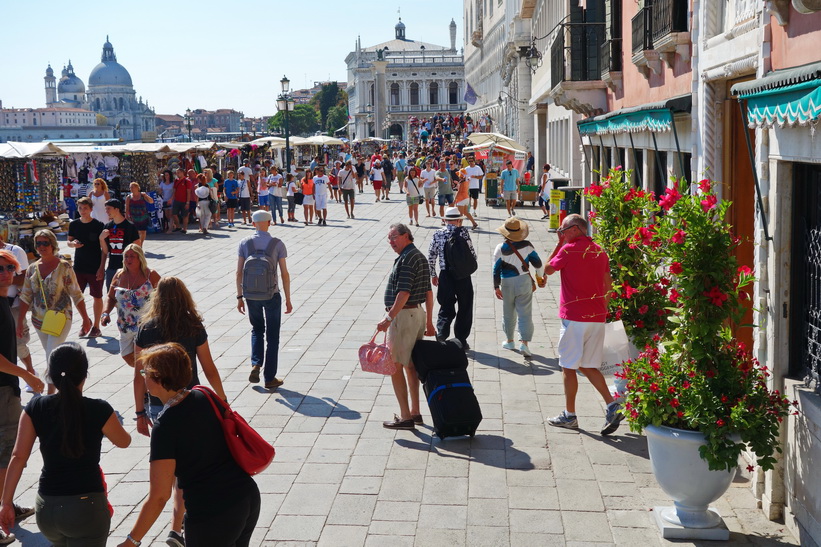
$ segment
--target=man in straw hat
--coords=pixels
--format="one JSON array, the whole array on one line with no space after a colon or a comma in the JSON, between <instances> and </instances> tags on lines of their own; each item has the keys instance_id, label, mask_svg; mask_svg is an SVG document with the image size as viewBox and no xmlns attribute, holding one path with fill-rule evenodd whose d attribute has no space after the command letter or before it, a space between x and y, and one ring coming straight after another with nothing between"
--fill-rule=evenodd
<instances>
[{"instance_id":1,"label":"man in straw hat","mask_svg":"<svg viewBox=\"0 0 821 547\"><path fill-rule=\"evenodd\" d=\"M434 232L429 248L428 261L432 284L437 287L437 301L440 306L436 327L437 339L444 340L449 337L451 325L455 318L454 334L465 350L470 349L467 340L472 326L474 293L471 276L461 271L463 264L457 265L449 264L446 255L446 247L451 240L452 248L457 248L457 241L451 238L461 238L465 247L474 258L471 265L475 272L476 254L468 230L461 225L464 217L456 207L450 207L445 210L443 218L445 226ZM437 263L440 271L437 276Z\"/></svg>"},{"instance_id":2,"label":"man in straw hat","mask_svg":"<svg viewBox=\"0 0 821 547\"><path fill-rule=\"evenodd\" d=\"M506 338L501 348L511 350L515 349L513 337L517 321L521 342L518 350L527 358L532 356L529 346L534 330L532 318L532 293L536 290L535 282L529 272L530 266L534 266L538 280L543 275L544 265L533 245L526 239L529 233L529 227L524 221L516 217L507 218L504 224L496 229L504 236L505 241L496 247L493 257L493 280L496 298L503 300L503 316L502 325Z\"/></svg>"},{"instance_id":3,"label":"man in straw hat","mask_svg":"<svg viewBox=\"0 0 821 547\"><path fill-rule=\"evenodd\" d=\"M606 381L599 369L601 365L607 307L612 283L608 256L588 235L588 222L578 214L571 214L564 219L561 228L557 230L559 241L550 258L546 274L551 275L557 271L561 273L560 316L562 324L558 348L559 363L562 368L566 403L566 408L557 416L548 420L549 425L578 430L578 422L575 411L575 400L578 389L577 371L581 372L599 392L607 406L601 434L608 435L616 431L623 417L620 412L620 404L614 400L608 389Z\"/></svg>"}]
</instances>

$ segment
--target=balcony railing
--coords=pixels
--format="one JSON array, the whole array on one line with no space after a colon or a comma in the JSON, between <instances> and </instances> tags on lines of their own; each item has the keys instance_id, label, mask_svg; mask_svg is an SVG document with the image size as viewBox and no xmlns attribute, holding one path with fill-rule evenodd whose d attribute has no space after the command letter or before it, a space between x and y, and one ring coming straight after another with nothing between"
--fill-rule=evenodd
<instances>
[{"instance_id":1,"label":"balcony railing","mask_svg":"<svg viewBox=\"0 0 821 547\"><path fill-rule=\"evenodd\" d=\"M611 72L618 72L622 70L622 38L614 38L604 42L601 46L601 62L600 60L602 77L603 76Z\"/></svg>"},{"instance_id":2,"label":"balcony railing","mask_svg":"<svg viewBox=\"0 0 821 547\"><path fill-rule=\"evenodd\" d=\"M634 56L642 51L653 49L653 33L652 35L653 21L652 16L653 6L643 7L631 20L632 32L632 52Z\"/></svg>"},{"instance_id":3,"label":"balcony railing","mask_svg":"<svg viewBox=\"0 0 821 547\"><path fill-rule=\"evenodd\" d=\"M605 23L572 23L570 24L563 24L551 46L551 87L554 88L563 81L584 81L599 80L601 73L601 45L604 40ZM566 36L570 41L569 48L567 45ZM567 69L568 65L571 71L568 76Z\"/></svg>"},{"instance_id":4,"label":"balcony railing","mask_svg":"<svg viewBox=\"0 0 821 547\"><path fill-rule=\"evenodd\" d=\"M674 32L687 32L688 23L687 19L689 6L687 0L655 0L652 7L652 22L651 27L652 39L654 43L669 35Z\"/></svg>"},{"instance_id":5,"label":"balcony railing","mask_svg":"<svg viewBox=\"0 0 821 547\"><path fill-rule=\"evenodd\" d=\"M391 113L403 113L426 112L464 112L467 108L467 103L456 103L454 104L426 104L410 105L406 104L402 105L387 105L387 111Z\"/></svg>"}]
</instances>

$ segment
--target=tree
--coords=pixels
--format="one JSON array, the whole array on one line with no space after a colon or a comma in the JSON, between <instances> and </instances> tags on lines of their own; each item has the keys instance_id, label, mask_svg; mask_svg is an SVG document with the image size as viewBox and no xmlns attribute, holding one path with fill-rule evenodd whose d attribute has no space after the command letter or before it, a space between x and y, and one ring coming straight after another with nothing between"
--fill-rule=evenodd
<instances>
[{"instance_id":1,"label":"tree","mask_svg":"<svg viewBox=\"0 0 821 547\"><path fill-rule=\"evenodd\" d=\"M99 126L104 126L108 125L108 121L107 117L97 112L96 117L96 125Z\"/></svg>"},{"instance_id":2,"label":"tree","mask_svg":"<svg viewBox=\"0 0 821 547\"><path fill-rule=\"evenodd\" d=\"M313 106L306 104L296 104L294 110L289 113L289 130L291 135L307 135L315 132L319 124L319 115ZM268 125L271 131L277 128L282 128L284 131L284 112L279 111L276 115L270 118Z\"/></svg>"},{"instance_id":3,"label":"tree","mask_svg":"<svg viewBox=\"0 0 821 547\"><path fill-rule=\"evenodd\" d=\"M347 93L339 88L336 82L331 82L327 84L323 84L322 89L312 98L310 103L319 111L321 129L330 131L337 128L329 126L327 119L329 111L335 106L342 106L347 105L348 99Z\"/></svg>"},{"instance_id":4,"label":"tree","mask_svg":"<svg viewBox=\"0 0 821 547\"><path fill-rule=\"evenodd\" d=\"M347 106L335 106L329 109L326 120L326 124L327 134L330 136L334 136L334 131L342 127L347 123L348 117Z\"/></svg>"}]
</instances>

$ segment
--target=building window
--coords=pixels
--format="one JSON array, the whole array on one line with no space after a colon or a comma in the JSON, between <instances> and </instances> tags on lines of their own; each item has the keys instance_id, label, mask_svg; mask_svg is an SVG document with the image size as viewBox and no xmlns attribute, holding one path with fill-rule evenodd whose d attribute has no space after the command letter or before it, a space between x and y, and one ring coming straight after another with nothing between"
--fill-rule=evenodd
<instances>
[{"instance_id":1,"label":"building window","mask_svg":"<svg viewBox=\"0 0 821 547\"><path fill-rule=\"evenodd\" d=\"M439 86L437 82L432 82L429 86L429 104L434 105L439 104Z\"/></svg>"},{"instance_id":2,"label":"building window","mask_svg":"<svg viewBox=\"0 0 821 547\"><path fill-rule=\"evenodd\" d=\"M451 82L448 87L449 104L453 105L458 104L458 84L455 82Z\"/></svg>"},{"instance_id":3,"label":"building window","mask_svg":"<svg viewBox=\"0 0 821 547\"><path fill-rule=\"evenodd\" d=\"M373 105L375 104L374 95L374 85L372 82L369 87L369 105Z\"/></svg>"},{"instance_id":4,"label":"building window","mask_svg":"<svg viewBox=\"0 0 821 547\"><path fill-rule=\"evenodd\" d=\"M390 87L390 103L392 106L396 106L400 105L400 98L399 83L393 83Z\"/></svg>"},{"instance_id":5,"label":"building window","mask_svg":"<svg viewBox=\"0 0 821 547\"><path fill-rule=\"evenodd\" d=\"M419 84L414 82L410 84L410 105L419 105Z\"/></svg>"}]
</instances>

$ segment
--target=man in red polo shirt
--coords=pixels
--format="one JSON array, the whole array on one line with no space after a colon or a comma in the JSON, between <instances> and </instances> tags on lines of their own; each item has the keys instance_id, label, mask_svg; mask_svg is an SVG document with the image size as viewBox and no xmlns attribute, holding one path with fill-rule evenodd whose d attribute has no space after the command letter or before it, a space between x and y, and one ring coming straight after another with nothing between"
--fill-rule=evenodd
<instances>
[{"instance_id":1,"label":"man in red polo shirt","mask_svg":"<svg viewBox=\"0 0 821 547\"><path fill-rule=\"evenodd\" d=\"M174 195L172 205L172 214L177 217L178 226L175 231L182 231L183 234L187 233L187 227L189 219L189 203L193 198L193 182L185 176L185 171L181 168L176 171L177 177L174 182Z\"/></svg>"},{"instance_id":2,"label":"man in red polo shirt","mask_svg":"<svg viewBox=\"0 0 821 547\"><path fill-rule=\"evenodd\" d=\"M588 235L588 222L578 214L571 214L565 218L558 232L559 241L551 256L545 272L549 276L557 271L561 273L560 316L562 324L558 349L559 363L562 368L566 403L566 409L557 416L548 420L548 425L578 430L578 422L575 411L575 400L578 389L577 371L581 372L598 391L607 405L604 425L600 434L608 435L616 431L623 417L620 411L620 404L613 399L604 377L600 371L607 309L612 282L608 255Z\"/></svg>"}]
</instances>

